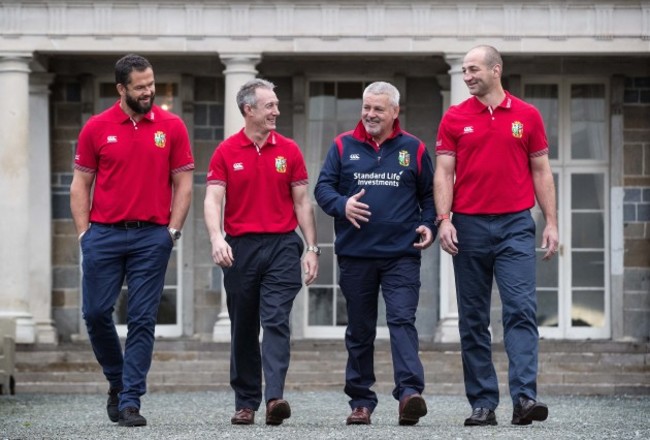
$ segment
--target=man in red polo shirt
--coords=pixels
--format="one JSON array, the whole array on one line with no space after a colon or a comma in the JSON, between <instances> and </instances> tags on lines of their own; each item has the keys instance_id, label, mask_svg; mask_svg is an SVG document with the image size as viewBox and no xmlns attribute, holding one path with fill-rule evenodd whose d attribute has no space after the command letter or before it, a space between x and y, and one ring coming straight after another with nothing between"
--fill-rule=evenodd
<instances>
[{"instance_id":1,"label":"man in red polo shirt","mask_svg":"<svg viewBox=\"0 0 650 440\"><path fill-rule=\"evenodd\" d=\"M71 211L79 237L83 258L83 314L94 353L110 385L107 409L110 420L124 426L145 426L147 420L139 414L140 398L146 391L146 377L151 364L156 320L170 253L184 223L191 201L193 161L187 129L180 118L154 105L155 83L151 64L141 56L130 54L118 60L115 67L116 87L121 99L108 110L91 118L83 128L79 136L70 195ZM128 287L127 338L123 354L112 316L113 310L125 279Z\"/></svg>"},{"instance_id":2,"label":"man in red polo shirt","mask_svg":"<svg viewBox=\"0 0 650 440\"><path fill-rule=\"evenodd\" d=\"M242 86L237 95L237 104L245 120L245 128L221 143L215 151L210 162L204 206L205 219L211 242L213 261L223 269L228 311L231 321L231 385L235 393L235 412L231 424L254 424L254 415L262 402L262 368L265 380L266 424L279 425L292 414L289 403L282 398L290 356L290 314L294 299L302 287L301 258L304 248L303 241L295 231L298 225L308 246L302 263L306 284L311 284L317 276L320 251L317 244L314 214L308 191L308 177L302 153L294 141L275 132L279 109L273 83L256 78ZM259 346L260 321L263 329L261 354ZM222 204L225 198L223 228L226 235L222 232Z\"/></svg>"},{"instance_id":3,"label":"man in red polo shirt","mask_svg":"<svg viewBox=\"0 0 650 440\"><path fill-rule=\"evenodd\" d=\"M490 305L493 277L497 283L503 306L504 343L509 359L509 387L513 405L512 424L525 425L548 418L548 408L536 399L538 336L536 309L535 225L529 211L534 206L536 197L546 220L541 246L546 249L545 260L553 256L558 248L557 218L554 182L548 158L548 146L541 115L533 106L511 95L502 88L501 81L503 61L497 50L490 46L479 46L467 52L462 67L465 81L472 97L458 105L450 107L440 123L436 148L437 162L434 180L434 192L441 248L453 256L466 395L472 408L472 415L464 421L466 426L497 425L495 410L499 401L497 378L491 358Z\"/></svg>"}]
</instances>

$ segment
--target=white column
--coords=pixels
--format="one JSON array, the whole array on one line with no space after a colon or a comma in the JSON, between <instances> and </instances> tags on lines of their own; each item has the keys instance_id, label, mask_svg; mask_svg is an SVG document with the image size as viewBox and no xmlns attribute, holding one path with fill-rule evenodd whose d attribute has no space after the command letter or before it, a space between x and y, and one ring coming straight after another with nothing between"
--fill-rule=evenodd
<instances>
[{"instance_id":1,"label":"white column","mask_svg":"<svg viewBox=\"0 0 650 440\"><path fill-rule=\"evenodd\" d=\"M16 320L16 343L35 343L35 324L29 309L29 273L30 260L29 237L30 196L29 187L29 79L31 54L1 52L0 57L0 95L4 104L0 107L0 214L0 229L3 235L0 247L0 293L0 317L10 317Z\"/></svg>"},{"instance_id":2,"label":"white column","mask_svg":"<svg viewBox=\"0 0 650 440\"><path fill-rule=\"evenodd\" d=\"M31 73L29 84L29 174L30 178L29 199L29 277L29 290L30 308L36 327L36 342L43 344L57 344L57 336L52 318L52 259L51 254L52 232L51 190L49 118L49 87L55 75L47 73Z\"/></svg>"},{"instance_id":3,"label":"white column","mask_svg":"<svg viewBox=\"0 0 650 440\"><path fill-rule=\"evenodd\" d=\"M260 62L261 56L254 54L225 54L220 56L221 61L225 64L226 68L223 73L225 77L224 116L224 137L228 137L237 132L243 127L243 118L236 102L236 96L242 85L255 78L258 72L255 68L256 64ZM230 342L230 321L226 303L226 296L222 280L221 291L221 311L218 316L213 329L213 341L218 342Z\"/></svg>"},{"instance_id":4,"label":"white column","mask_svg":"<svg viewBox=\"0 0 650 440\"><path fill-rule=\"evenodd\" d=\"M439 248L440 254L440 314L441 316L435 338L436 342L456 342L460 341L458 326L458 314L454 276L452 258L449 254L443 251ZM462 65L464 54L450 54L445 56L445 60L450 66L449 74L450 76L450 89L449 93L443 92L443 102L445 109L450 105L458 104L471 96L463 80Z\"/></svg>"},{"instance_id":5,"label":"white column","mask_svg":"<svg viewBox=\"0 0 650 440\"><path fill-rule=\"evenodd\" d=\"M236 96L242 85L255 78L258 72L254 67L260 62L261 56L254 54L229 54L220 56L221 61L225 64L226 68L223 73L225 77L224 128L224 137L227 137L239 131L243 126L243 118L237 105L236 100Z\"/></svg>"}]
</instances>

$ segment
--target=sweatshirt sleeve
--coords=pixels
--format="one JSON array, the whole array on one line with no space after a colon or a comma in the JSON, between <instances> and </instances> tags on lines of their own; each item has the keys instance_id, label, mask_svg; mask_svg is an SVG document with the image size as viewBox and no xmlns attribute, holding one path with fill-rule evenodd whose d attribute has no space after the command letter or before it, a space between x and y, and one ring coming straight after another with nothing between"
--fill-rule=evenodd
<instances>
[{"instance_id":1,"label":"sweatshirt sleeve","mask_svg":"<svg viewBox=\"0 0 650 440\"><path fill-rule=\"evenodd\" d=\"M421 210L421 222L430 229L435 237L437 233L437 228L435 225L436 212L433 195L433 166L431 158L426 149L425 145L421 142L419 149L420 171L417 184L418 192L418 199Z\"/></svg>"},{"instance_id":2,"label":"sweatshirt sleeve","mask_svg":"<svg viewBox=\"0 0 650 440\"><path fill-rule=\"evenodd\" d=\"M348 198L339 193L341 163L338 145L334 141L328 153L320 173L314 192L315 198L318 204L326 214L336 218L345 218L345 206Z\"/></svg>"}]
</instances>

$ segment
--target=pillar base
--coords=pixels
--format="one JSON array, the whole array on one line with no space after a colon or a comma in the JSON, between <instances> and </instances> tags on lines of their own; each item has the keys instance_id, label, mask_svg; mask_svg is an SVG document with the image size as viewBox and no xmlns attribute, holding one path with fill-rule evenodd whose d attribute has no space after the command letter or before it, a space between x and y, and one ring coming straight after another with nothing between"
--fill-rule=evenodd
<instances>
[{"instance_id":1,"label":"pillar base","mask_svg":"<svg viewBox=\"0 0 650 440\"><path fill-rule=\"evenodd\" d=\"M231 322L228 313L223 313L218 316L217 320L214 325L212 338L213 342L231 342Z\"/></svg>"},{"instance_id":2,"label":"pillar base","mask_svg":"<svg viewBox=\"0 0 650 440\"><path fill-rule=\"evenodd\" d=\"M439 322L434 340L441 343L460 342L460 337L458 327L458 317L445 317L439 321Z\"/></svg>"},{"instance_id":3,"label":"pillar base","mask_svg":"<svg viewBox=\"0 0 650 440\"><path fill-rule=\"evenodd\" d=\"M58 345L58 336L52 320L41 322L36 322L36 343L43 344Z\"/></svg>"},{"instance_id":4,"label":"pillar base","mask_svg":"<svg viewBox=\"0 0 650 440\"><path fill-rule=\"evenodd\" d=\"M4 311L0 313L0 318L10 318L14 319L16 326L15 342L18 344L34 344L36 341L36 332L35 323L32 317L32 315L26 312L20 312Z\"/></svg>"}]
</instances>

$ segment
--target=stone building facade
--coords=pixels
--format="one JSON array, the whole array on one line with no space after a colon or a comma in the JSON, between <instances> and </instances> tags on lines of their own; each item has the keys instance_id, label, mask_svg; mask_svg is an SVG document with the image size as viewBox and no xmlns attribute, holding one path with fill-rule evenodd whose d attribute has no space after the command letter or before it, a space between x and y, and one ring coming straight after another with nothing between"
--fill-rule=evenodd
<instances>
[{"instance_id":1,"label":"stone building facade","mask_svg":"<svg viewBox=\"0 0 650 440\"><path fill-rule=\"evenodd\" d=\"M156 101L182 117L188 126L196 162L194 201L183 234L172 255L157 330L158 336L228 340L229 329L223 301L220 269L212 264L202 209L207 165L216 144L243 125L233 98L239 86L257 75L275 82L280 103L279 131L297 140L306 158L313 188L324 155L336 133L351 129L358 120L363 86L376 79L393 82L402 92L400 123L426 143L432 156L437 127L446 107L468 97L460 70L463 54L476 44L492 44L504 54L505 88L538 106L544 116L558 191L561 250L556 261L538 264L540 335L552 339L648 340L650 336L650 1L639 1L461 2L412 1L256 2L208 0L181 2L143 0L135 4L119 1L87 2L31 0L27 2L0 0L0 94L5 105L0 110L0 207L5 238L0 249L0 314L17 318L19 343L53 343L86 338L80 310L80 253L69 209L69 188L77 136L86 119L117 100L113 78L113 63L126 52L142 53L153 63L157 81ZM320 243L324 249L319 280L297 297L292 320L294 338L342 338L347 317L337 285L331 220L316 207ZM417 324L423 341L453 341L458 339L453 277L450 260L434 246L423 254L421 298ZM501 338L499 300L494 292L493 334ZM121 301L115 313L119 323L124 311ZM379 327L378 337L387 337L385 323ZM535 219L542 225L539 210L534 208Z\"/></svg>"}]
</instances>

